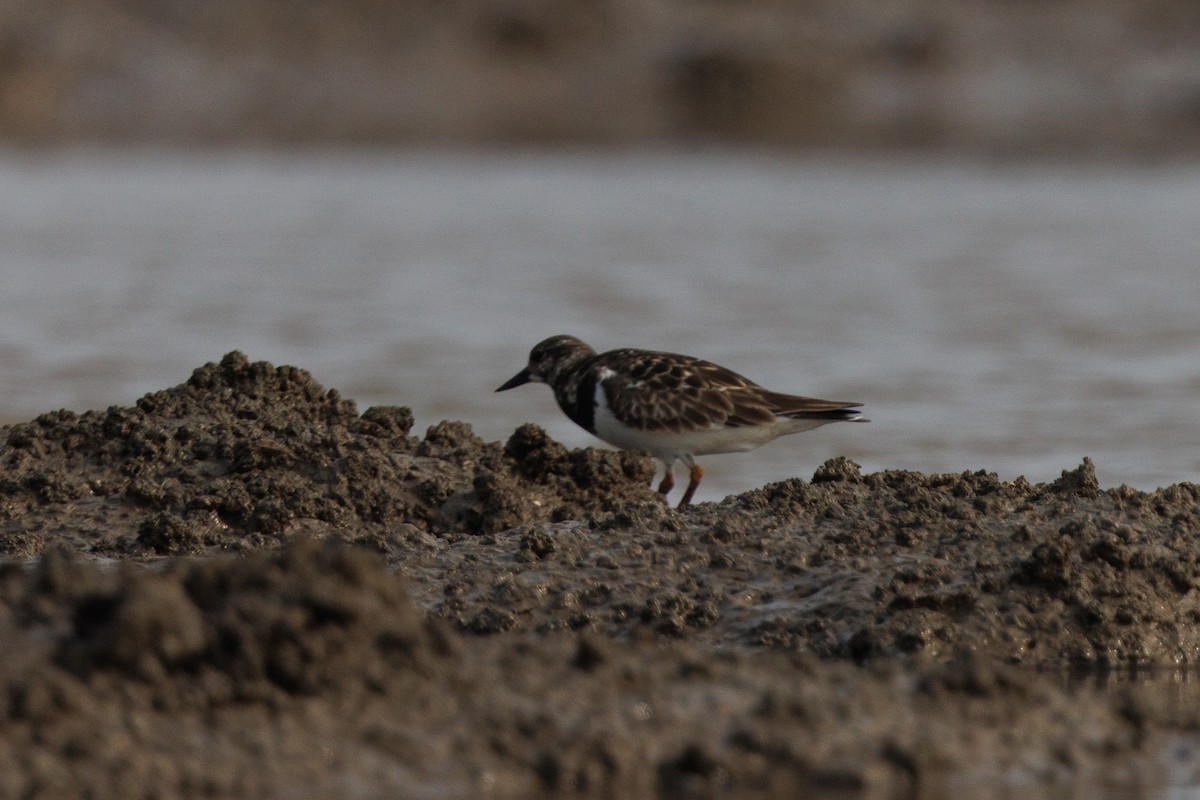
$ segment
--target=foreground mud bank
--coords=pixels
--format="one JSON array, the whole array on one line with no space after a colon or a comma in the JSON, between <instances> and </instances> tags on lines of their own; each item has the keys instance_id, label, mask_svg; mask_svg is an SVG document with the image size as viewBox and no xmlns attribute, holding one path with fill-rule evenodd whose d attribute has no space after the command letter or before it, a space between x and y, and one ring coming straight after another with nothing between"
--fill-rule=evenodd
<instances>
[{"instance_id":1,"label":"foreground mud bank","mask_svg":"<svg viewBox=\"0 0 1200 800\"><path fill-rule=\"evenodd\" d=\"M863 475L850 461L830 460L808 481L796 479L678 512L648 489L653 464L636 454L566 449L529 424L502 443L484 443L463 423L441 422L417 437L407 408L357 409L303 372L229 355L177 386L103 412L55 412L4 430L0 454L0 641L6 724L0 738L0 795L51 797L88 790L98 797L177 792L217 796L328 796L328 792L522 796L841 792L848 796L915 796L949 773L1008 774L1035 781L1069 780L1108 767L1132 786L1155 781L1155 748L1167 732L1197 729L1200 719L1134 686L1101 694L1028 669L1191 665L1200 657L1199 570L1200 489L1185 483L1151 493L1098 487L1089 461L1047 485L1000 481L986 472L934 476L900 471Z\"/></svg>"},{"instance_id":2,"label":"foreground mud bank","mask_svg":"<svg viewBox=\"0 0 1200 800\"><path fill-rule=\"evenodd\" d=\"M0 793L7 797L112 797L193 795L228 797L431 796L489 797L800 796L829 791L837 796L910 797L951 770L967 769L982 778L1015 772L1024 781L1065 781L1121 755L1148 751L1158 710L1130 691L1106 698L975 659L939 663L885 663L870 669L766 650L720 650L688 643L616 642L595 634L472 636L455 632L408 601L406 582L365 551L307 543L236 559L181 559L159 571L73 562L54 550L32 570L10 566L0 573L0 676L6 688L0 744ZM1129 763L1107 775L1134 786L1154 781L1149 770Z\"/></svg>"}]
</instances>

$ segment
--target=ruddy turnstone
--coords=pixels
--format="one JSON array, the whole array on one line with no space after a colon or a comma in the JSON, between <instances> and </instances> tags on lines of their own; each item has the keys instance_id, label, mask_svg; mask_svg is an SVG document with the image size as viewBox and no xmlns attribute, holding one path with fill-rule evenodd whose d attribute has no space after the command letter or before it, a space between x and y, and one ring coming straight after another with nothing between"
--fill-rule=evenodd
<instances>
[{"instance_id":1,"label":"ruddy turnstone","mask_svg":"<svg viewBox=\"0 0 1200 800\"><path fill-rule=\"evenodd\" d=\"M530 382L546 382L553 390L558 404L567 416L590 433L619 448L646 451L664 463L665 474L657 490L665 496L674 486L673 467L680 460L689 467L689 482L679 507L689 504L704 474L694 456L752 450L783 435L805 431L836 421L866 421L858 410L860 403L830 401L773 392L724 367L686 355L634 349L620 349L599 353L576 337L561 335L548 338L531 349L528 365L495 391L505 391Z\"/></svg>"}]
</instances>

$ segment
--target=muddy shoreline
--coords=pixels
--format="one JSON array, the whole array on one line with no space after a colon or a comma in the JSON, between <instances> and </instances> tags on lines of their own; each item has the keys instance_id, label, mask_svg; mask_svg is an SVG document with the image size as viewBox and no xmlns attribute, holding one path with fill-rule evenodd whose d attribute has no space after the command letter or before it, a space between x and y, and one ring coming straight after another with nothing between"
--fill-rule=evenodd
<instances>
[{"instance_id":1,"label":"muddy shoreline","mask_svg":"<svg viewBox=\"0 0 1200 800\"><path fill-rule=\"evenodd\" d=\"M483 442L462 422L438 422L419 437L406 407L359 409L301 369L275 366L232 353L128 408L50 414L0 430L0 616L6 725L0 739L0 794L11 796L170 794L230 797L390 796L794 796L797 792L852 797L927 797L938 777L965 771L1051 784L1102 773L1122 785L1153 788L1162 741L1200 727L1200 715L1132 682L1107 691L1060 681L1062 672L1191 667L1200 659L1200 487L1182 483L1153 492L1099 487L1089 460L1047 484L1002 481L984 471L947 476L895 471L865 474L844 458L828 461L808 481L797 478L682 511L667 508L649 488L654 465L639 454L563 447L534 425L520 426L506 442Z\"/></svg>"},{"instance_id":2,"label":"muddy shoreline","mask_svg":"<svg viewBox=\"0 0 1200 800\"><path fill-rule=\"evenodd\" d=\"M162 2L60 0L50 5L12 4L0 10L0 142L41 147L84 144L503 147L649 146L724 143L755 147L968 152L986 155L1195 158L1200 80L1196 57L1200 16L1195 3L1167 0L1136 4L1099 0L1060 0L1052 7L982 0L955 3L904 0L881 11L874 3L816 2L699 3L674 0L572 4L539 0L440 3L313 0L300 5L214 0L202 7Z\"/></svg>"}]
</instances>

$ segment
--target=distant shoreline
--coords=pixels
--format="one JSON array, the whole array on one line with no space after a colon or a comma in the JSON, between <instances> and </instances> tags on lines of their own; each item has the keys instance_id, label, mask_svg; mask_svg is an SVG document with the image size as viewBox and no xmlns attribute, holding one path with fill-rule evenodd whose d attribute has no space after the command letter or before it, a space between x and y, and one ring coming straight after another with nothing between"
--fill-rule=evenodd
<instances>
[{"instance_id":1,"label":"distant shoreline","mask_svg":"<svg viewBox=\"0 0 1200 800\"><path fill-rule=\"evenodd\" d=\"M996 155L1147 156L1200 154L1200 9L1186 0L1141 4L1071 0L1050 5L978 1L950 5L914 0L883 13L872 4L766 2L753 4L512 2L443 4L351 2L167 4L62 0L52 5L21 5L0 16L0 144L33 146L160 144L175 146L414 146L471 147L704 145L729 143L785 149L816 148L848 151L953 151Z\"/></svg>"}]
</instances>

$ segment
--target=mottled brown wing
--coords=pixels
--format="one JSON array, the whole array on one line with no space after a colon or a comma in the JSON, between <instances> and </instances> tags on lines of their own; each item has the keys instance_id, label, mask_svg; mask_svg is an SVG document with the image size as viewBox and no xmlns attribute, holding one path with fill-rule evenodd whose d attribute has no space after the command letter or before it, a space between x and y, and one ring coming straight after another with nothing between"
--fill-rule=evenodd
<instances>
[{"instance_id":1,"label":"mottled brown wing","mask_svg":"<svg viewBox=\"0 0 1200 800\"><path fill-rule=\"evenodd\" d=\"M606 353L597 360L596 368L611 370L613 374L601 381L612 414L623 423L643 429L680 432L723 425L732 427L771 424L775 418L761 387L736 373L712 363L686 356L634 350L619 350Z\"/></svg>"}]
</instances>

